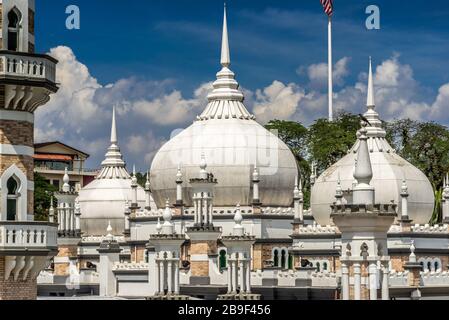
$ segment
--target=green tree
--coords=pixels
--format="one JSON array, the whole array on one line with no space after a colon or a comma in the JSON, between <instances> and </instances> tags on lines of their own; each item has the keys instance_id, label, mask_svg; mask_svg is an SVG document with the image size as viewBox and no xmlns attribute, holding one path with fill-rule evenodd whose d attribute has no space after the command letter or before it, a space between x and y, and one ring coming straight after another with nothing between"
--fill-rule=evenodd
<instances>
[{"instance_id":1,"label":"green tree","mask_svg":"<svg viewBox=\"0 0 449 320\"><path fill-rule=\"evenodd\" d=\"M265 128L278 136L291 150L297 162L300 173L299 173L302 178L304 198L305 207L308 207L310 203L310 183L308 178L311 173L311 168L307 159L308 155L307 145L308 135L308 129L300 123L292 121L273 120L268 123Z\"/></svg>"},{"instance_id":2,"label":"green tree","mask_svg":"<svg viewBox=\"0 0 449 320\"><path fill-rule=\"evenodd\" d=\"M35 172L34 179L34 185L35 189L34 192L34 212L36 221L48 221L48 215L51 202L52 194L58 191L56 187L48 183L43 177L36 173ZM54 205L56 205L56 199L54 199Z\"/></svg>"},{"instance_id":3,"label":"green tree","mask_svg":"<svg viewBox=\"0 0 449 320\"><path fill-rule=\"evenodd\" d=\"M315 161L317 165L318 171L323 171L338 161L347 154L350 149L354 144L356 140L356 133L360 128L360 117L346 112L340 112L332 123L325 119L319 119L309 127L308 142L307 144L310 155L310 160Z\"/></svg>"}]
</instances>

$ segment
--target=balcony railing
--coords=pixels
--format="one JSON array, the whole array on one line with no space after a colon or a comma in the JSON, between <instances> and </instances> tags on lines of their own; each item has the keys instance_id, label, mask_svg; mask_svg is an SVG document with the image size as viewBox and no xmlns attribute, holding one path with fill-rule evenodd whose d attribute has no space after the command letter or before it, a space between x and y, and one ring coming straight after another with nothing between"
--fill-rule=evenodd
<instances>
[{"instance_id":1,"label":"balcony railing","mask_svg":"<svg viewBox=\"0 0 449 320\"><path fill-rule=\"evenodd\" d=\"M57 60L47 55L32 54L0 50L0 75L26 77L32 80L47 80L53 83L56 83L56 66Z\"/></svg>"},{"instance_id":2,"label":"balcony railing","mask_svg":"<svg viewBox=\"0 0 449 320\"><path fill-rule=\"evenodd\" d=\"M19 250L27 248L38 249L49 249L57 247L57 226L53 224L42 222L0 222L0 250L5 249L14 249Z\"/></svg>"}]
</instances>

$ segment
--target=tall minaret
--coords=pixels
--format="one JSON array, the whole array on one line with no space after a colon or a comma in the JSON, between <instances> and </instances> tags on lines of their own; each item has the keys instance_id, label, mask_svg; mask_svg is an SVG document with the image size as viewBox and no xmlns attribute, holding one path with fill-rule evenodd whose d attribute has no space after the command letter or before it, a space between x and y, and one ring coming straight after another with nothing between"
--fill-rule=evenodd
<instances>
[{"instance_id":1,"label":"tall minaret","mask_svg":"<svg viewBox=\"0 0 449 320\"><path fill-rule=\"evenodd\" d=\"M342 300L348 300L352 299L357 300L367 299L378 300L378 290L381 289L382 300L389 300L389 265L390 259L388 255L387 234L397 215L396 210L398 205L392 204L375 204L375 189L370 184L373 176L373 172L367 140L368 131L366 123L362 123L362 127L358 133L358 146L354 176L356 183L353 188L353 196L352 203L347 204L341 203L341 189L340 182L337 191L337 202L331 206L332 210L331 218L341 233L342 248L351 248L341 253L340 261L341 267ZM370 70L368 97L368 105L374 105L373 97L372 74ZM380 273L378 269L379 264L382 268Z\"/></svg>"},{"instance_id":2,"label":"tall minaret","mask_svg":"<svg viewBox=\"0 0 449 320\"><path fill-rule=\"evenodd\" d=\"M33 191L34 171L33 159L34 151L34 112L41 106L48 102L51 94L57 92L56 75L57 60L47 55L34 53L35 40L35 0L0 0L0 77L0 222L8 221L7 228L21 234L39 232L47 229L44 243L30 244L25 247L11 243L0 249L0 270L6 270L6 276L0 276L0 299L36 299L36 281L34 277L45 267L56 251L57 227L49 227L36 223L30 226L29 222L34 220L34 195ZM33 246L33 251L46 252L36 257L27 249ZM7 251L13 247L14 255L10 256Z\"/></svg>"}]
</instances>

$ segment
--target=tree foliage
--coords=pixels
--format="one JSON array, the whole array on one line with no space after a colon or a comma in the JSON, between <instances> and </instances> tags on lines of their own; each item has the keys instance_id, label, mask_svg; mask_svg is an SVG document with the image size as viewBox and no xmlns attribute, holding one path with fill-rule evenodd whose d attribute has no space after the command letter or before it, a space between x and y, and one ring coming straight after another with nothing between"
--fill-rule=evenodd
<instances>
[{"instance_id":1,"label":"tree foliage","mask_svg":"<svg viewBox=\"0 0 449 320\"><path fill-rule=\"evenodd\" d=\"M49 210L51 202L52 194L58 191L56 187L49 183L39 174L35 173L34 178L34 212L36 221L48 221ZM52 204L56 205L56 199L53 199L54 203Z\"/></svg>"}]
</instances>

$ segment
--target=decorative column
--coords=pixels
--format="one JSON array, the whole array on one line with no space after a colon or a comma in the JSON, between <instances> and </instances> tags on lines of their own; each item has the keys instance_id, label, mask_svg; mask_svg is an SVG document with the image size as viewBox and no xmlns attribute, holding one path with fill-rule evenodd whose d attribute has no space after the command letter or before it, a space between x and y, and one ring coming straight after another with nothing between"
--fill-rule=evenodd
<instances>
[{"instance_id":1,"label":"decorative column","mask_svg":"<svg viewBox=\"0 0 449 320\"><path fill-rule=\"evenodd\" d=\"M134 164L133 169L133 173L131 182L132 194L132 198L131 207L134 209L138 208L137 194L138 188L138 184L136 174L136 168Z\"/></svg>"},{"instance_id":2,"label":"decorative column","mask_svg":"<svg viewBox=\"0 0 449 320\"><path fill-rule=\"evenodd\" d=\"M260 200L259 187L260 179L259 170L257 167L257 165L255 165L255 166L252 179L253 185L253 205L256 206L260 206L261 204Z\"/></svg>"},{"instance_id":3,"label":"decorative column","mask_svg":"<svg viewBox=\"0 0 449 320\"><path fill-rule=\"evenodd\" d=\"M445 179L444 180L444 187L442 204L443 212L443 223L448 224L449 224L449 175L446 175Z\"/></svg>"},{"instance_id":4,"label":"decorative column","mask_svg":"<svg viewBox=\"0 0 449 320\"><path fill-rule=\"evenodd\" d=\"M149 175L149 173L148 171L146 176L145 191L145 210L150 211L151 209L151 187Z\"/></svg>"},{"instance_id":5,"label":"decorative column","mask_svg":"<svg viewBox=\"0 0 449 320\"><path fill-rule=\"evenodd\" d=\"M243 256L241 255L239 255L239 259L240 275L240 293L246 293L246 289L245 274L246 274L244 266L245 266L245 262Z\"/></svg>"},{"instance_id":6,"label":"decorative column","mask_svg":"<svg viewBox=\"0 0 449 320\"><path fill-rule=\"evenodd\" d=\"M369 284L370 300L377 300L377 289L378 291L377 284L377 265L373 262L372 261L369 265Z\"/></svg>"},{"instance_id":7,"label":"decorative column","mask_svg":"<svg viewBox=\"0 0 449 320\"><path fill-rule=\"evenodd\" d=\"M176 205L179 206L183 206L183 192L182 187L183 181L183 177L181 169L181 165L178 165L178 169L176 179Z\"/></svg>"},{"instance_id":8,"label":"decorative column","mask_svg":"<svg viewBox=\"0 0 449 320\"><path fill-rule=\"evenodd\" d=\"M167 266L167 285L168 293L169 295L173 294L173 273L172 262L173 264L172 256L171 252L167 252L167 262L166 260Z\"/></svg>"},{"instance_id":9,"label":"decorative column","mask_svg":"<svg viewBox=\"0 0 449 320\"><path fill-rule=\"evenodd\" d=\"M384 263L382 267L382 300L390 300L389 289L389 267L388 263Z\"/></svg>"},{"instance_id":10,"label":"decorative column","mask_svg":"<svg viewBox=\"0 0 449 320\"><path fill-rule=\"evenodd\" d=\"M125 201L125 205L124 220L125 218L124 233L125 237L129 237L131 232L130 223L130 218L132 209L131 208L129 205L129 201L127 200Z\"/></svg>"},{"instance_id":11,"label":"decorative column","mask_svg":"<svg viewBox=\"0 0 449 320\"><path fill-rule=\"evenodd\" d=\"M75 206L75 234L78 238L81 234L81 209L79 201L76 201Z\"/></svg>"},{"instance_id":12,"label":"decorative column","mask_svg":"<svg viewBox=\"0 0 449 320\"><path fill-rule=\"evenodd\" d=\"M246 294L250 294L251 292L251 259L247 259L245 264L246 268Z\"/></svg>"},{"instance_id":13,"label":"decorative column","mask_svg":"<svg viewBox=\"0 0 449 320\"><path fill-rule=\"evenodd\" d=\"M228 293L232 293L233 291L233 276L232 278L233 272L233 268L232 257L230 254L228 257L228 268L227 272L228 286Z\"/></svg>"},{"instance_id":14,"label":"decorative column","mask_svg":"<svg viewBox=\"0 0 449 320\"><path fill-rule=\"evenodd\" d=\"M294 218L299 222L303 222L304 220L303 206L304 202L304 196L302 190L302 182L297 175L295 180L294 197Z\"/></svg>"},{"instance_id":15,"label":"decorative column","mask_svg":"<svg viewBox=\"0 0 449 320\"><path fill-rule=\"evenodd\" d=\"M54 223L55 221L55 211L53 201L53 197L52 195L51 200L49 212L49 221L50 223Z\"/></svg>"},{"instance_id":16,"label":"decorative column","mask_svg":"<svg viewBox=\"0 0 449 320\"><path fill-rule=\"evenodd\" d=\"M342 262L341 264L342 280L342 299L346 301L347 300L349 300L349 270L348 266L346 262Z\"/></svg>"},{"instance_id":17,"label":"decorative column","mask_svg":"<svg viewBox=\"0 0 449 320\"><path fill-rule=\"evenodd\" d=\"M361 300L361 267L360 263L355 263L353 264L354 282L354 300Z\"/></svg>"},{"instance_id":18,"label":"decorative column","mask_svg":"<svg viewBox=\"0 0 449 320\"><path fill-rule=\"evenodd\" d=\"M239 271L238 262L238 258L237 253L234 253L233 266L233 289L232 293L233 293L237 294L238 292Z\"/></svg>"}]
</instances>

